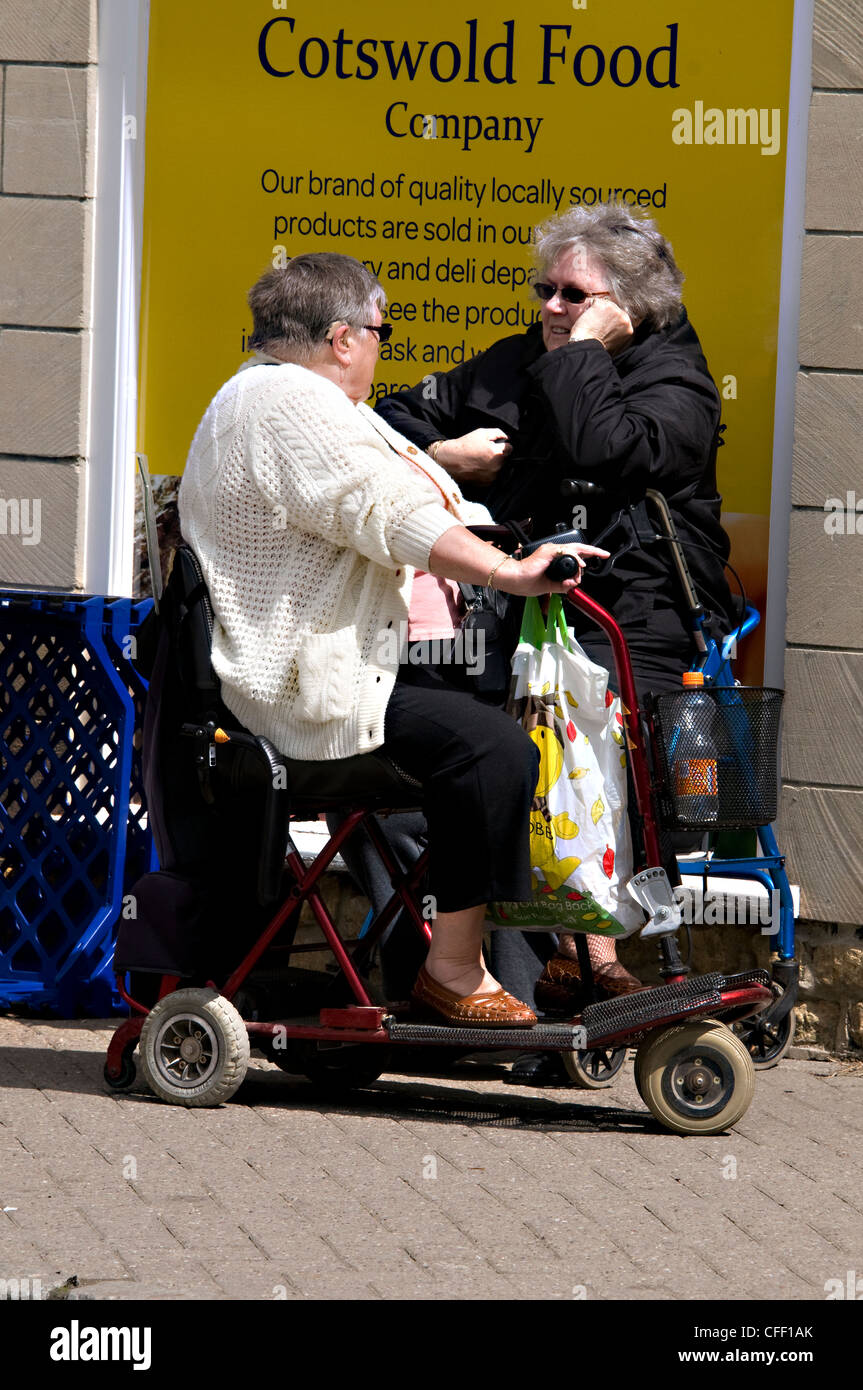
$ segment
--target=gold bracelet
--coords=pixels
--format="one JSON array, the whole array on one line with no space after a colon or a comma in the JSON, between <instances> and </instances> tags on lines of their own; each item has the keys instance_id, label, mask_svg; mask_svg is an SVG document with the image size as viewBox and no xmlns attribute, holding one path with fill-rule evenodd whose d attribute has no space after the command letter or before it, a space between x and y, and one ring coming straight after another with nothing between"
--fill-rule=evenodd
<instances>
[{"instance_id":1,"label":"gold bracelet","mask_svg":"<svg viewBox=\"0 0 863 1390\"><path fill-rule=\"evenodd\" d=\"M511 557L504 555L501 558L490 572L485 585L486 588L490 589L494 588L493 582L494 576L503 563Z\"/></svg>"},{"instance_id":2,"label":"gold bracelet","mask_svg":"<svg viewBox=\"0 0 863 1390\"><path fill-rule=\"evenodd\" d=\"M427 452L433 461L436 461L436 456L440 446L444 442L444 439L439 439L435 441L428 447Z\"/></svg>"}]
</instances>

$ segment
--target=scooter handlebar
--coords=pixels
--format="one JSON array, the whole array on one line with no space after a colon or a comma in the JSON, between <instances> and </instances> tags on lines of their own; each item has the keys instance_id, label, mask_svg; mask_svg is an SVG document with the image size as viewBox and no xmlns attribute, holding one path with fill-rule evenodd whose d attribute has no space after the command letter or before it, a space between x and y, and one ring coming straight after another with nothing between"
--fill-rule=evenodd
<instances>
[{"instance_id":1,"label":"scooter handlebar","mask_svg":"<svg viewBox=\"0 0 863 1390\"><path fill-rule=\"evenodd\" d=\"M581 530L574 528L570 530L562 529L549 536L540 538L523 547L521 553L522 557L527 557L544 544L554 544L559 546L581 544L587 543ZM573 577L579 570L579 564L574 556L566 554L555 556L550 562L545 571L546 575L556 583ZM605 562L599 557L585 557L585 569L590 570Z\"/></svg>"}]
</instances>

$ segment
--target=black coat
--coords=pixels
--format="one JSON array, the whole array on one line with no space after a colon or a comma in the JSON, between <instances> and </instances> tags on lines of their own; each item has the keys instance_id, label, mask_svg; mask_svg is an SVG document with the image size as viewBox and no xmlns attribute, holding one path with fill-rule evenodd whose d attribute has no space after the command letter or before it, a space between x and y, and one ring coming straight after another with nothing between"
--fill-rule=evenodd
<instances>
[{"instance_id":1,"label":"black coat","mask_svg":"<svg viewBox=\"0 0 863 1390\"><path fill-rule=\"evenodd\" d=\"M467 497L484 502L498 521L532 518L534 538L552 532L555 521L570 523L574 501L587 507L586 539L596 538L620 508L642 499L648 487L665 493L701 600L729 629L733 606L722 568L730 545L719 521L721 500L717 492L715 466L721 403L697 337L684 310L675 325L655 332L641 326L628 346L612 357L599 342L570 343L547 353L539 324L500 342L452 370L380 401L377 410L401 433L425 449L438 438L455 438L483 426L499 426L514 447L491 486L464 488ZM690 644L680 590L667 541L631 551L607 578L586 577L584 590L613 613L634 649L678 651L688 660ZM570 477L599 483L605 491L598 501L561 495L561 482Z\"/></svg>"}]
</instances>

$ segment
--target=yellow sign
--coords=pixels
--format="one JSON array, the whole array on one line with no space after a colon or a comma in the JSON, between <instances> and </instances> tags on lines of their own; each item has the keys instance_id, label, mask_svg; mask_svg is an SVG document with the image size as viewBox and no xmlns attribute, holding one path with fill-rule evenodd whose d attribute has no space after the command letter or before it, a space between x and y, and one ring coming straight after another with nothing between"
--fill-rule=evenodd
<instances>
[{"instance_id":1,"label":"yellow sign","mask_svg":"<svg viewBox=\"0 0 863 1390\"><path fill-rule=\"evenodd\" d=\"M614 198L648 210L671 241L687 278L684 298L722 395L727 447L719 451L720 485L728 511L766 518L769 506L792 17L792 0L654 3L637 0L516 0L500 14L486 6L472 17L454 0L419 7L383 0L371 6L279 0L150 0L139 447L154 473L180 473L196 425L211 396L243 361L250 322L244 295L262 270L300 252L337 249L365 261L385 285L396 333L382 349L375 392L379 395L461 361L539 316L529 291L530 247L536 223L569 206Z\"/></svg>"}]
</instances>

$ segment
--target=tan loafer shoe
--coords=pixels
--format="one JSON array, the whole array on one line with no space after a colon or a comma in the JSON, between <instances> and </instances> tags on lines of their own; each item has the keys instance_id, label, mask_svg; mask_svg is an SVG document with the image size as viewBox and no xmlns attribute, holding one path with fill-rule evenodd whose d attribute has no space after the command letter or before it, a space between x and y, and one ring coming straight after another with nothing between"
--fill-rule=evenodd
<instances>
[{"instance_id":1,"label":"tan loafer shoe","mask_svg":"<svg viewBox=\"0 0 863 1390\"><path fill-rule=\"evenodd\" d=\"M568 1011L584 1006L584 993L579 963L575 960L558 954L549 960L535 987L535 999L540 1008L551 1011L564 1009ZM598 1001L608 1000L649 988L628 972L619 960L594 970L595 993Z\"/></svg>"},{"instance_id":2,"label":"tan loafer shoe","mask_svg":"<svg viewBox=\"0 0 863 1390\"><path fill-rule=\"evenodd\" d=\"M493 993L459 996L433 979L423 967L413 988L412 1000L424 1012L431 1012L435 1020L462 1027L532 1027L538 1018L530 1008L501 988Z\"/></svg>"}]
</instances>

